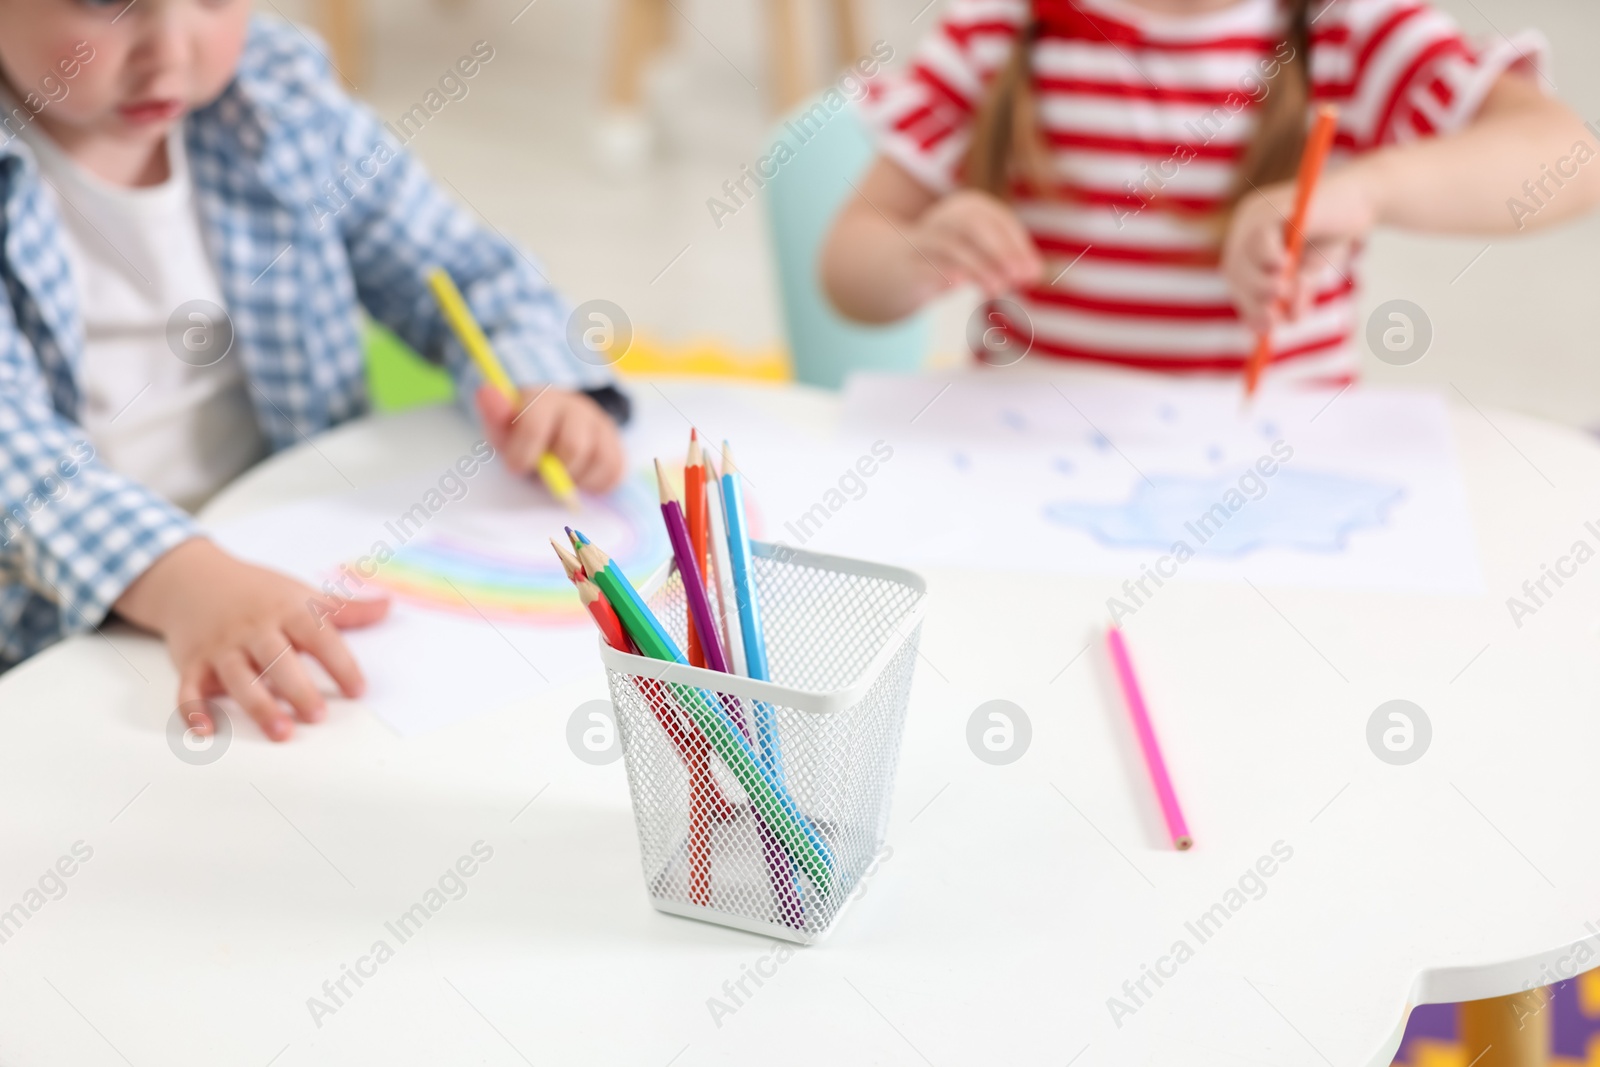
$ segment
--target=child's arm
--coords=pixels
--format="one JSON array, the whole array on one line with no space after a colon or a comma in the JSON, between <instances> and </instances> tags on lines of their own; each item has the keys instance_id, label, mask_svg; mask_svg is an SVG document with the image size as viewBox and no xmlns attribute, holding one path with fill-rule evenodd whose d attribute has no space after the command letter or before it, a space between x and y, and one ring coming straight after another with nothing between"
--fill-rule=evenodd
<instances>
[{"instance_id":1,"label":"child's arm","mask_svg":"<svg viewBox=\"0 0 1600 1067\"><path fill-rule=\"evenodd\" d=\"M889 322L910 314L943 291L961 284L975 284L989 298L1039 280L1044 262L1015 213L1000 200L976 190L961 190L942 197L927 189L895 161L880 157L836 220L822 250L821 269L824 286L833 304L844 315L863 322Z\"/></svg>"},{"instance_id":2,"label":"child's arm","mask_svg":"<svg viewBox=\"0 0 1600 1067\"><path fill-rule=\"evenodd\" d=\"M1505 234L1546 227L1580 216L1600 203L1600 171L1584 165L1600 153L1579 117L1560 101L1543 93L1529 77L1509 73L1497 79L1472 125L1458 134L1380 150L1359 161L1379 224L1426 232ZM1542 200L1543 205L1525 216L1511 209L1512 198L1531 210ZM1558 167L1570 173L1551 179L1546 175Z\"/></svg>"},{"instance_id":3,"label":"child's arm","mask_svg":"<svg viewBox=\"0 0 1600 1067\"><path fill-rule=\"evenodd\" d=\"M321 94L339 130L334 171L344 164L367 180L333 220L341 229L362 306L425 357L449 368L463 396L477 392L482 380L441 313L426 281L433 267L443 267L456 282L521 395L514 405L495 394L478 392L478 407L492 445L513 468L529 471L546 450L557 453L581 488L595 492L615 487L624 472L624 454L615 423L582 390L610 385L607 354L578 357L568 343L569 308L538 265L497 231L479 222L436 184L410 152L398 146L367 108L350 99L328 76Z\"/></svg>"},{"instance_id":4,"label":"child's arm","mask_svg":"<svg viewBox=\"0 0 1600 1067\"><path fill-rule=\"evenodd\" d=\"M1282 279L1283 225L1293 201L1293 182L1273 186L1243 200L1230 226L1222 262L1242 317L1254 329L1266 326L1274 299L1289 299L1293 318L1304 312L1313 294L1313 279L1334 264L1342 269L1352 246L1377 224L1425 232L1496 235L1549 226L1583 214L1600 202L1600 169L1586 166L1599 152L1579 119L1559 101L1542 93L1525 75L1507 73L1498 78L1472 123L1457 134L1379 148L1326 175L1313 198L1305 229L1309 244L1299 279ZM1542 204L1532 211L1514 210L1513 198L1529 210L1536 206L1523 184L1531 182ZM1545 176L1559 167L1561 187Z\"/></svg>"},{"instance_id":5,"label":"child's arm","mask_svg":"<svg viewBox=\"0 0 1600 1067\"><path fill-rule=\"evenodd\" d=\"M0 575L0 607L6 608L0 640L6 658L21 658L62 637L96 631L113 611L164 637L180 677L179 704L225 694L234 697L274 740L288 737L293 726L278 698L286 699L303 721L321 719L323 703L289 644L318 658L351 697L359 692L362 679L333 629L317 627L311 603L337 624L358 624L382 614L382 604L349 609L286 577L234 560L206 540L192 518L157 494L102 464L81 428L55 411L38 359L15 323L9 301L0 300ZM215 726L203 711L189 723L203 734Z\"/></svg>"}]
</instances>

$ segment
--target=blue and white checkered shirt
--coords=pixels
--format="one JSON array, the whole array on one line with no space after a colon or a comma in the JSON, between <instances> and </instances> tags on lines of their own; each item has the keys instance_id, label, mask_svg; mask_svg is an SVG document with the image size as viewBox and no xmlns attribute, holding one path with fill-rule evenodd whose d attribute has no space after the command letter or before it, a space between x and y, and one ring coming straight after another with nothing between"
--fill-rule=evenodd
<instances>
[{"instance_id":1,"label":"blue and white checkered shirt","mask_svg":"<svg viewBox=\"0 0 1600 1067\"><path fill-rule=\"evenodd\" d=\"M586 389L608 383L606 371L574 358L566 343L567 307L530 259L444 194L367 108L351 100L334 81L324 58L299 29L280 21L256 18L235 79L215 102L185 118L185 134L202 226L235 331L230 357L242 360L259 426L276 451L367 411L360 308L433 361L445 364L463 390L476 387L476 373L439 313L425 282L428 270L441 265L456 279L514 380ZM187 513L93 458L77 416L84 341L76 284L63 248L61 224L29 149L7 128L0 128L1 274L7 299L0 301L0 671L67 635L97 627L125 588L162 554L199 531Z\"/></svg>"}]
</instances>

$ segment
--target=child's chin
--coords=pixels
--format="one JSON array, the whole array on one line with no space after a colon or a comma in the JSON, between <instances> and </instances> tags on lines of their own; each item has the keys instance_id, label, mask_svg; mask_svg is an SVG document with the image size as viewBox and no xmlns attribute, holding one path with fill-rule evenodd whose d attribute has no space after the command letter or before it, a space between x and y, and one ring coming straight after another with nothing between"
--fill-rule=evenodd
<instances>
[{"instance_id":1,"label":"child's chin","mask_svg":"<svg viewBox=\"0 0 1600 1067\"><path fill-rule=\"evenodd\" d=\"M154 121L130 121L114 110L102 123L96 124L103 132L122 141L135 143L152 142L162 140L182 118L182 113L175 117Z\"/></svg>"},{"instance_id":2,"label":"child's chin","mask_svg":"<svg viewBox=\"0 0 1600 1067\"><path fill-rule=\"evenodd\" d=\"M116 115L127 128L132 129L163 130L170 129L172 124L180 120L187 108L180 100L153 104L124 105L116 109Z\"/></svg>"}]
</instances>

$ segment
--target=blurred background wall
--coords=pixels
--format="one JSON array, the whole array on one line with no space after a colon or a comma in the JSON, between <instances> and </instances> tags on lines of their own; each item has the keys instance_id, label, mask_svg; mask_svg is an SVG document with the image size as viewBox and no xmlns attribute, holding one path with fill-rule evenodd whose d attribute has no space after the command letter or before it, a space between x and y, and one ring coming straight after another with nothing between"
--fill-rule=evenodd
<instances>
[{"instance_id":1,"label":"blurred background wall","mask_svg":"<svg viewBox=\"0 0 1600 1067\"><path fill-rule=\"evenodd\" d=\"M829 41L825 0L671 0L670 49L646 76L649 127L657 143L631 166L599 148L605 129L605 88L615 43L616 0L366 0L359 70L351 72L360 95L391 120L417 103L448 66L482 39L496 56L470 84L470 95L445 107L412 142L411 148L473 208L536 253L572 301L606 297L624 308L641 334L670 345L710 341L739 353L776 353L783 339L764 205L756 202L715 224L705 202L770 146L773 82L765 25L770 8L788 1L815 13L818 42ZM1543 236L1492 240L1378 234L1367 255L1363 309L1400 296L1424 308L1436 333L1429 355L1412 367L1387 367L1368 355L1367 381L1432 383L1482 404L1511 407L1586 427L1600 427L1600 219L1592 218ZM1529 26L1542 28L1554 46L1553 78L1564 98L1587 120L1600 120L1600 7L1592 0L1436 0L1471 33L1488 39ZM864 42L887 41L902 62L946 0L860 0ZM976 299L958 292L945 300L937 314L936 351L947 360L963 358L962 326ZM270 0L260 8L320 26L325 0ZM819 64L810 77L819 86L831 77Z\"/></svg>"}]
</instances>

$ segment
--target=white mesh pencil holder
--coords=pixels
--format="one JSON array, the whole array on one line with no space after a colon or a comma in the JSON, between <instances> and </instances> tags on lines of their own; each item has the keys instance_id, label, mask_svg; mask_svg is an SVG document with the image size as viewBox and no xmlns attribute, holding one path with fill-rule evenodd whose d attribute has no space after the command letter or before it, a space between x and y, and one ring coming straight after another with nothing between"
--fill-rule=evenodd
<instances>
[{"instance_id":1,"label":"white mesh pencil holder","mask_svg":"<svg viewBox=\"0 0 1600 1067\"><path fill-rule=\"evenodd\" d=\"M648 659L601 646L625 758L648 893L656 909L799 942L815 942L830 927L883 843L927 589L921 577L904 569L759 543L753 543L753 575L764 626L771 683ZM669 564L657 572L639 591L681 648L687 636L686 602L680 576Z\"/></svg>"}]
</instances>

